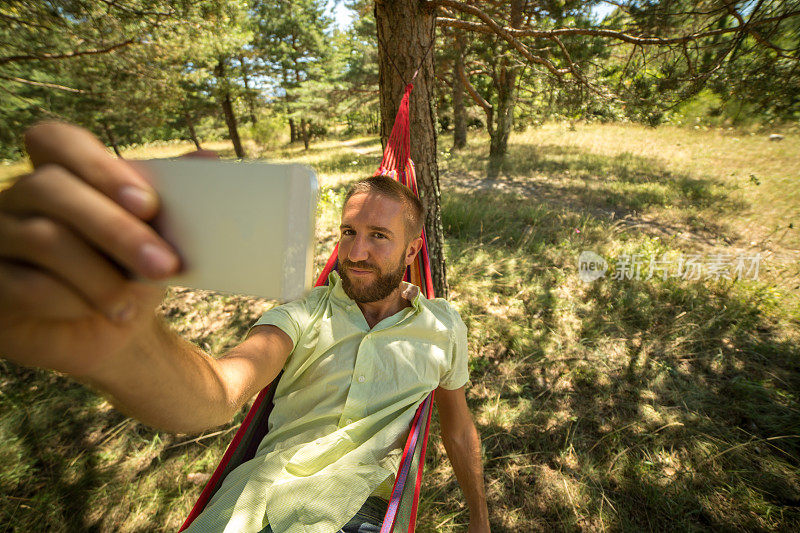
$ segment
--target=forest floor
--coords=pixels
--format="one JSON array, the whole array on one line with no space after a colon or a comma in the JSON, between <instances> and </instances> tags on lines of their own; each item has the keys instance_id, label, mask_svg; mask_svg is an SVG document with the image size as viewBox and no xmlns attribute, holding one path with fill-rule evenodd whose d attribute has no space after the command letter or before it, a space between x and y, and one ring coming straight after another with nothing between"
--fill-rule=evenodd
<instances>
[{"instance_id":1,"label":"forest floor","mask_svg":"<svg viewBox=\"0 0 800 533\"><path fill-rule=\"evenodd\" d=\"M467 397L483 441L486 485L493 531L604 530L800 530L800 137L788 134L782 142L729 130L652 129L631 125L548 125L512 135L506 166L497 181L484 179L489 139L470 131L469 149L450 153L451 136L440 136L440 170L450 298L469 327L471 381ZM198 436L160 433L124 417L91 391L67 378L0 362L0 531L170 531L178 529L241 420ZM319 141L307 151L296 145L267 152L270 159L313 165L321 181L316 258L318 269L333 247L344 190L348 181L372 174L380 159L380 143L373 136ZM240 341L252 322L275 302L173 287L161 310L174 329L216 356ZM438 422L434 419L418 519L420 531L461 531L469 514L438 437ZM602 278L583 282L577 260L584 250L607 259L609 270ZM123 154L130 158L168 157L191 151L189 143L136 148ZM0 167L0 189L26 169L20 164ZM233 156L229 143L209 143L205 147Z\"/></svg>"}]
</instances>

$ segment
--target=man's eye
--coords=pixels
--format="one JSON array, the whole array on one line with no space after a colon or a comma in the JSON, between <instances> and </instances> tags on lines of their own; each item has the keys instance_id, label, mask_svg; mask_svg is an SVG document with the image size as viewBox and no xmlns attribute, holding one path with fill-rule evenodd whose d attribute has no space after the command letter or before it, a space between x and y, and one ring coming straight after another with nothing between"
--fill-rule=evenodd
<instances>
[{"instance_id":1,"label":"man's eye","mask_svg":"<svg viewBox=\"0 0 800 533\"><path fill-rule=\"evenodd\" d=\"M382 239L386 238L386 236L384 234L380 233L374 233L373 235L377 238Z\"/></svg>"},{"instance_id":2,"label":"man's eye","mask_svg":"<svg viewBox=\"0 0 800 533\"><path fill-rule=\"evenodd\" d=\"M343 230L342 231L342 235L353 235L354 233L354 231L350 229L345 229Z\"/></svg>"}]
</instances>

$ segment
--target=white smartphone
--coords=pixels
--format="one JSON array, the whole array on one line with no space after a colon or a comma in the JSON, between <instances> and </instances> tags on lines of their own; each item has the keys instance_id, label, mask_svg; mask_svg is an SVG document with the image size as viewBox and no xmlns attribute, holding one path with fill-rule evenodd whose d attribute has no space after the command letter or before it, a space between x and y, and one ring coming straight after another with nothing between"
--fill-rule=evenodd
<instances>
[{"instance_id":1,"label":"white smartphone","mask_svg":"<svg viewBox=\"0 0 800 533\"><path fill-rule=\"evenodd\" d=\"M314 224L319 185L314 172L307 167L296 164L277 164L188 158L183 159L131 161L152 184L160 196L161 210L152 225L178 252L182 260L182 272L166 281L171 284L285 301L301 298L310 288L312 280Z\"/></svg>"}]
</instances>

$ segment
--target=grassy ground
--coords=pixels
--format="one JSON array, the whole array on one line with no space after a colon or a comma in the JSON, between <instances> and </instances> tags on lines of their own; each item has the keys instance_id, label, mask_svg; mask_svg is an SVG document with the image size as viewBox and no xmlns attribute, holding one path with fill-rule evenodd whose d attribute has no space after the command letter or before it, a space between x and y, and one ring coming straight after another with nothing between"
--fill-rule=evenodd
<instances>
[{"instance_id":1,"label":"grassy ground","mask_svg":"<svg viewBox=\"0 0 800 533\"><path fill-rule=\"evenodd\" d=\"M501 180L484 180L488 139L472 135L469 150L448 154L449 138L442 138L440 162L450 295L469 327L472 379L467 396L484 443L487 492L494 531L583 530L799 530L800 526L800 308L796 291L800 286L800 138L789 136L779 143L731 132L607 125L566 127L551 125L512 137L508 162ZM233 424L199 437L158 433L123 417L90 391L60 376L0 363L0 494L0 531L83 530L145 531L177 529L232 436ZM595 251L612 263L624 255L677 258L691 254L762 254L758 280L651 278L582 282L576 260L583 249ZM216 355L235 344L270 302L174 288L162 308L176 330ZM323 186L318 233L318 266L331 250L343 183L372 172L377 164L381 146L373 137L316 143L308 152L294 146L265 155L314 165ZM421 531L456 531L467 524L466 508L438 438L432 438L418 521ZM190 150L188 144L135 149L127 157L164 157ZM0 182L22 171L20 166L0 169ZM223 144L208 147L231 152Z\"/></svg>"}]
</instances>

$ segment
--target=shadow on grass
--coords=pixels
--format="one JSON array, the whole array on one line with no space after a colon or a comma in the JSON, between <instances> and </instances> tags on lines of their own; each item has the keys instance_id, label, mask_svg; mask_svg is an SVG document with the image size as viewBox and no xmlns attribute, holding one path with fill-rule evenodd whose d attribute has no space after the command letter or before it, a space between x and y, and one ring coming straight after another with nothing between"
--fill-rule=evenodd
<instances>
[{"instance_id":1,"label":"shadow on grass","mask_svg":"<svg viewBox=\"0 0 800 533\"><path fill-rule=\"evenodd\" d=\"M179 527L203 487L188 479L188 473L211 473L245 414L240 412L231 424L208 432L209 436L198 439L196 435L180 436L159 432L130 419L109 407L94 392L72 381L49 372L26 369L0 360L0 437L4 441L0 451L0 491L4 496L0 501L0 531L174 531ZM222 353L240 341L261 311L251 298L175 288L164 303L166 320L187 338L214 353ZM203 313L201 319L190 313Z\"/></svg>"},{"instance_id":2,"label":"shadow on grass","mask_svg":"<svg viewBox=\"0 0 800 533\"><path fill-rule=\"evenodd\" d=\"M488 494L494 531L591 530L800 530L800 406L800 354L780 324L781 300L759 283L730 284L647 281L599 281L588 287L575 279L575 262L582 249L650 246L640 235L626 235L623 242L600 212L608 208L625 212L652 206L722 205L731 209L714 183L664 172L654 181L642 171L659 162L625 156L597 160L568 150L544 150L536 157L515 148L516 164L531 156L528 169L507 174L510 192L480 190L442 195L453 298L470 330L472 385L467 399L483 436ZM139 519L139 530L175 529L202 488L185 482L186 471L211 473L233 433L196 441L157 434L138 425L125 429L124 449L111 452L103 439L126 419L113 412L98 412L92 392L48 373L12 370L4 369L1 401L4 408L1 522L19 531L112 529ZM464 523L464 499L453 478L442 475L444 456L435 445L439 431L434 427L419 520L421 531L444 531ZM240 338L255 318L246 302L227 301L231 318L185 335L219 353ZM375 155L335 154L319 149L319 170L327 172L373 171ZM180 447L164 446L135 466L122 463L128 445L151 443L160 438ZM174 327L196 319L172 301L168 318ZM153 491L160 504L144 506L149 515L123 499L146 498ZM344 184L330 189L331 206L344 193ZM548 179L529 179L525 173L548 172ZM122 488L119 479L140 480ZM615 172L615 180L597 177Z\"/></svg>"},{"instance_id":3,"label":"shadow on grass","mask_svg":"<svg viewBox=\"0 0 800 533\"><path fill-rule=\"evenodd\" d=\"M478 421L486 452L486 474L494 531L597 529L627 530L800 530L800 363L800 348L787 337L780 300L770 288L753 281L618 280L604 279L587 286L575 276L579 251L617 244L605 221L564 205L560 209L512 194L472 192L446 195L442 219L449 244L450 284L470 331L474 373L468 402ZM450 481L424 488L439 501L458 502L457 487ZM451 502L422 520L426 531L446 512L458 512ZM631 236L627 246L651 247L651 241ZM428 466L435 468L444 458L433 452ZM570 230L582 227L579 237Z\"/></svg>"},{"instance_id":4,"label":"shadow on grass","mask_svg":"<svg viewBox=\"0 0 800 533\"><path fill-rule=\"evenodd\" d=\"M341 138L339 142L353 148L370 148L381 149L381 143L379 138L376 136L374 137L368 137L355 141L351 140L346 137Z\"/></svg>"},{"instance_id":5,"label":"shadow on grass","mask_svg":"<svg viewBox=\"0 0 800 533\"><path fill-rule=\"evenodd\" d=\"M718 235L730 239L738 239L731 227L723 222L724 215L740 213L747 205L717 180L701 178L669 170L667 162L655 157L642 157L625 152L614 156L600 155L569 146L547 145L538 146L511 145L506 161L503 177L497 180L474 178L475 173L482 175L485 163L476 151L459 153L442 165L445 173L459 177L451 182L459 190L493 191L518 194L522 197L548 202L552 207L565 206L598 216L603 215L619 219L635 216L649 209L670 209L678 219L679 225L672 225L663 220L645 222L663 234L677 234L688 227L709 243Z\"/></svg>"},{"instance_id":6,"label":"shadow on grass","mask_svg":"<svg viewBox=\"0 0 800 533\"><path fill-rule=\"evenodd\" d=\"M18 367L12 363L0 361L3 368L2 390L3 457L12 461L4 461L3 471L0 475L0 491L5 495L0 504L0 523L14 531L92 531L94 526L90 517L94 512L86 496L110 481L111 476L107 470L98 468L97 445L90 436L91 431L109 430L124 420L123 416L113 412L108 416L98 416L96 410L83 408L96 397L80 385L49 373Z\"/></svg>"}]
</instances>

